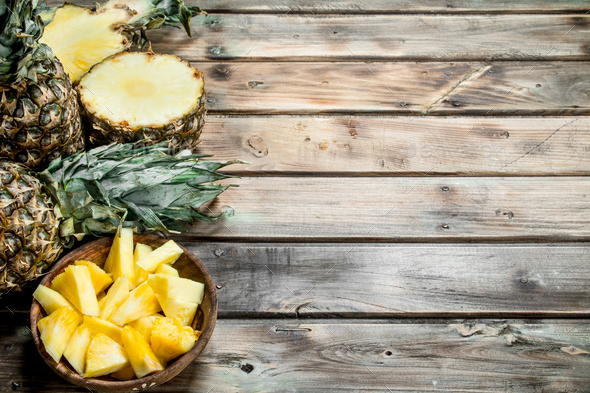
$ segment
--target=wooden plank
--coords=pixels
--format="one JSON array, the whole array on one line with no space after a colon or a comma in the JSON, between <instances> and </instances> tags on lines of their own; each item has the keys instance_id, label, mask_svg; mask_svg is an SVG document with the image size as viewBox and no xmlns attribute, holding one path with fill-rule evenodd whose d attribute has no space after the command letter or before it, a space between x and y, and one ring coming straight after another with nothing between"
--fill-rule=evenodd
<instances>
[{"instance_id":1,"label":"wooden plank","mask_svg":"<svg viewBox=\"0 0 590 393\"><path fill-rule=\"evenodd\" d=\"M590 382L590 364L588 338L590 331L588 321L543 321L524 323L520 321L450 321L439 323L403 323L387 321L368 323L348 323L337 320L326 323L299 323L286 320L219 320L209 344L199 357L178 376L166 384L157 388L157 392L223 392L246 391L266 392L289 391L305 392L382 391L426 392L437 391L495 392L584 391ZM22 392L56 391L63 392L83 392L61 379L44 364L33 345L26 316L4 317L0 323L0 342L6 354L0 360L0 382L4 387Z\"/></svg>"},{"instance_id":2,"label":"wooden plank","mask_svg":"<svg viewBox=\"0 0 590 393\"><path fill-rule=\"evenodd\" d=\"M530 241L590 241L590 214L589 203L590 177L492 178L488 177L462 178L411 177L374 179L365 177L252 177L232 180L241 186L229 189L214 201L210 209L217 211L227 204L236 210L235 217L210 223L198 222L188 229L186 239L264 240L323 241L386 241L390 242L411 241L503 241L507 242Z\"/></svg>"},{"instance_id":3,"label":"wooden plank","mask_svg":"<svg viewBox=\"0 0 590 393\"><path fill-rule=\"evenodd\" d=\"M225 61L229 60L280 61L386 60L488 61L509 60L590 60L590 52L586 39L590 25L590 15L382 15L267 15L217 14L193 18L193 39L170 27L149 33L154 52L172 53L191 61Z\"/></svg>"},{"instance_id":4,"label":"wooden plank","mask_svg":"<svg viewBox=\"0 0 590 393\"><path fill-rule=\"evenodd\" d=\"M590 146L590 118L536 117L530 118L480 117L340 117L272 116L238 117L209 115L197 152L214 154L216 159L225 160L240 159L250 164L230 167L225 171L239 176L284 175L414 176L430 171L429 175L479 176L508 176L584 175L590 173L590 151L583 146Z\"/></svg>"},{"instance_id":5,"label":"wooden plank","mask_svg":"<svg viewBox=\"0 0 590 393\"><path fill-rule=\"evenodd\" d=\"M443 115L585 115L590 114L590 92L586 81L590 79L590 62L559 62L539 63L499 62L492 65L480 63L366 63L350 62L316 63L299 62L269 63L236 62L232 63L192 63L205 73L209 113L238 114L371 114L416 115L430 114Z\"/></svg>"},{"instance_id":6,"label":"wooden plank","mask_svg":"<svg viewBox=\"0 0 590 393\"><path fill-rule=\"evenodd\" d=\"M590 307L585 286L590 280L590 273L587 268L590 252L588 245L541 244L537 245L378 245L219 243L184 243L187 247L205 263L218 286L219 314L221 318L254 316L267 317L271 316L388 318L393 317L509 317L586 317Z\"/></svg>"}]
</instances>

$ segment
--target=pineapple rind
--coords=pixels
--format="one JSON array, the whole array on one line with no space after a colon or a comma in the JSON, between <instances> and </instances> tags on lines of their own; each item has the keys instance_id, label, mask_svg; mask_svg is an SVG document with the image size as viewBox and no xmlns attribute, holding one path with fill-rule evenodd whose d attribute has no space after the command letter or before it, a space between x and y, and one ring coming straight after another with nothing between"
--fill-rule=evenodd
<instances>
[{"instance_id":1,"label":"pineapple rind","mask_svg":"<svg viewBox=\"0 0 590 393\"><path fill-rule=\"evenodd\" d=\"M33 294L33 297L40 303L47 315L51 314L58 309L62 307L67 307L73 309L75 309L73 305L58 292L50 288L43 285L39 285Z\"/></svg>"},{"instance_id":2,"label":"pineapple rind","mask_svg":"<svg viewBox=\"0 0 590 393\"><path fill-rule=\"evenodd\" d=\"M141 378L152 373L161 371L165 368L159 360L150 346L138 332L130 326L126 326L123 330L122 337L125 349L126 349L132 367L137 377Z\"/></svg>"},{"instance_id":3,"label":"pineapple rind","mask_svg":"<svg viewBox=\"0 0 590 393\"><path fill-rule=\"evenodd\" d=\"M120 370L129 366L129 361L125 349L118 343L106 335L99 333L93 337L88 347L86 357L86 365L84 377L89 378L109 374Z\"/></svg>"},{"instance_id":4,"label":"pineapple rind","mask_svg":"<svg viewBox=\"0 0 590 393\"><path fill-rule=\"evenodd\" d=\"M174 264L178 259L182 255L183 251L172 239L165 243L165 244L158 248L148 255L137 262L137 265L147 272L152 273L162 264Z\"/></svg>"},{"instance_id":5,"label":"pineapple rind","mask_svg":"<svg viewBox=\"0 0 590 393\"><path fill-rule=\"evenodd\" d=\"M88 346L92 338L92 332L88 327L83 324L78 327L70 339L63 355L80 375L83 375L85 370L86 352Z\"/></svg>"},{"instance_id":6,"label":"pineapple rind","mask_svg":"<svg viewBox=\"0 0 590 393\"><path fill-rule=\"evenodd\" d=\"M40 331L41 335L41 341L43 342L46 352L57 362L59 362L64 352L71 337L82 320L81 316L75 311L67 307L62 307L50 315L42 319L38 324L43 326ZM44 319L46 321L41 323Z\"/></svg>"}]
</instances>

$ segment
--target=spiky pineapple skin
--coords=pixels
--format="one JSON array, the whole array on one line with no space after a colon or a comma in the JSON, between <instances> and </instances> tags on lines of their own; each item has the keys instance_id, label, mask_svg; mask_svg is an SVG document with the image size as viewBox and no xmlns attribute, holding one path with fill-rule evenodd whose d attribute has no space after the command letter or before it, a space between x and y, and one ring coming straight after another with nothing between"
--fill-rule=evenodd
<instances>
[{"instance_id":1,"label":"spiky pineapple skin","mask_svg":"<svg viewBox=\"0 0 590 393\"><path fill-rule=\"evenodd\" d=\"M84 148L84 137L80 117L77 94L61 64L57 59L45 61L44 65L50 70L47 74L37 74L37 83L30 82L9 86L0 86L0 156L27 166L34 170L42 170L53 160L60 156L68 156Z\"/></svg>"},{"instance_id":2,"label":"spiky pineapple skin","mask_svg":"<svg viewBox=\"0 0 590 393\"><path fill-rule=\"evenodd\" d=\"M46 272L51 264L58 258L63 248L63 244L59 234L59 220L55 213L53 204L49 196L42 192L41 184L36 178L29 174L26 168L18 164L4 160L0 160L0 294L11 290L19 290L26 281L32 280Z\"/></svg>"}]
</instances>

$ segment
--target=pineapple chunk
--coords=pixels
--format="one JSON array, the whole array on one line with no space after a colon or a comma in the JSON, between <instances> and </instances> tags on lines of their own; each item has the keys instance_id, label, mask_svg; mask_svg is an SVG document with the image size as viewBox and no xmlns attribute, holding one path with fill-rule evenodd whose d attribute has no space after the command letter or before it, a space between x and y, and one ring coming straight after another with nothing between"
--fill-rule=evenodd
<instances>
[{"instance_id":1,"label":"pineapple chunk","mask_svg":"<svg viewBox=\"0 0 590 393\"><path fill-rule=\"evenodd\" d=\"M64 352L63 355L80 375L83 375L85 370L86 352L92 338L92 331L82 323L76 330L70 339Z\"/></svg>"},{"instance_id":2,"label":"pineapple chunk","mask_svg":"<svg viewBox=\"0 0 590 393\"><path fill-rule=\"evenodd\" d=\"M136 377L135 373L132 367L130 366L125 368L124 368L116 372L111 374L112 377L116 379L124 381L129 380L135 379Z\"/></svg>"},{"instance_id":3,"label":"pineapple chunk","mask_svg":"<svg viewBox=\"0 0 590 393\"><path fill-rule=\"evenodd\" d=\"M100 316L103 320L109 321L112 316L115 312L125 301L129 296L129 282L128 278L124 277L119 277L115 283L112 286L108 292L103 303L102 304Z\"/></svg>"},{"instance_id":4,"label":"pineapple chunk","mask_svg":"<svg viewBox=\"0 0 590 393\"><path fill-rule=\"evenodd\" d=\"M157 315L145 316L140 318L136 320L129 323L128 326L134 328L149 344L151 336L151 332L153 325L155 319L163 316L159 314L155 314Z\"/></svg>"},{"instance_id":5,"label":"pineapple chunk","mask_svg":"<svg viewBox=\"0 0 590 393\"><path fill-rule=\"evenodd\" d=\"M176 318L180 321L183 326L191 325L195 315L198 307L197 303L188 302L180 300L168 299L158 294L155 295L159 302L163 310L166 317L172 318Z\"/></svg>"},{"instance_id":6,"label":"pineapple chunk","mask_svg":"<svg viewBox=\"0 0 590 393\"><path fill-rule=\"evenodd\" d=\"M69 265L65 271L54 279L51 288L64 296L68 300L81 312L86 315L99 316L100 312L90 273L87 266L79 266Z\"/></svg>"},{"instance_id":7,"label":"pineapple chunk","mask_svg":"<svg viewBox=\"0 0 590 393\"><path fill-rule=\"evenodd\" d=\"M42 334L43 332L44 327L46 326L48 322L48 318L46 317L44 317L37 322L37 326L40 333Z\"/></svg>"},{"instance_id":8,"label":"pineapple chunk","mask_svg":"<svg viewBox=\"0 0 590 393\"><path fill-rule=\"evenodd\" d=\"M74 262L74 265L81 266L87 266L89 270L91 277L93 286L95 290L96 296L114 282L109 275L105 271L99 267L95 263L88 261L80 260Z\"/></svg>"},{"instance_id":9,"label":"pineapple chunk","mask_svg":"<svg viewBox=\"0 0 590 393\"><path fill-rule=\"evenodd\" d=\"M97 298L97 300L99 303L99 309L100 307L100 303L104 298L106 296L106 292L104 291L99 292L96 296Z\"/></svg>"},{"instance_id":10,"label":"pineapple chunk","mask_svg":"<svg viewBox=\"0 0 590 393\"><path fill-rule=\"evenodd\" d=\"M134 257L134 276L132 282L134 288L140 285L147 280L149 273L138 266L136 263L145 257L153 251L152 247L148 245L137 243L135 247Z\"/></svg>"},{"instance_id":11,"label":"pineapple chunk","mask_svg":"<svg viewBox=\"0 0 590 393\"><path fill-rule=\"evenodd\" d=\"M41 339L48 354L57 362L59 362L63 353L66 348L69 341L78 326L82 321L81 315L74 310L67 307L62 307L40 321L38 325L43 327L40 329L41 335Z\"/></svg>"},{"instance_id":12,"label":"pineapple chunk","mask_svg":"<svg viewBox=\"0 0 590 393\"><path fill-rule=\"evenodd\" d=\"M92 339L87 349L85 375L86 378L101 376L115 372L129 366L129 361L126 352L122 346L104 334L98 332Z\"/></svg>"},{"instance_id":13,"label":"pineapple chunk","mask_svg":"<svg viewBox=\"0 0 590 393\"><path fill-rule=\"evenodd\" d=\"M39 285L33 294L33 296L41 305L45 311L47 315L51 314L56 310L62 307L66 307L74 309L74 306L59 293L43 285Z\"/></svg>"},{"instance_id":14,"label":"pineapple chunk","mask_svg":"<svg viewBox=\"0 0 590 393\"><path fill-rule=\"evenodd\" d=\"M129 228L122 228L119 234L115 235L110 251L105 262L104 269L107 273L112 273L112 277L113 281L120 277L126 277L131 280L134 276L133 253L133 229Z\"/></svg>"},{"instance_id":15,"label":"pineapple chunk","mask_svg":"<svg viewBox=\"0 0 590 393\"><path fill-rule=\"evenodd\" d=\"M160 264L172 264L182 255L183 251L173 240L169 240L169 241L149 254L138 262L137 261L137 265L144 270L150 273L152 273L157 269Z\"/></svg>"},{"instance_id":16,"label":"pineapple chunk","mask_svg":"<svg viewBox=\"0 0 590 393\"><path fill-rule=\"evenodd\" d=\"M174 276L179 277L179 275L178 270L177 270L171 266L166 264L162 264L156 269L155 273L158 274L165 274Z\"/></svg>"},{"instance_id":17,"label":"pineapple chunk","mask_svg":"<svg viewBox=\"0 0 590 393\"><path fill-rule=\"evenodd\" d=\"M165 368L154 353L150 346L136 330L129 326L126 326L123 330L122 337L125 348L128 354L131 365L137 377L141 378L147 375L156 372L161 371Z\"/></svg>"},{"instance_id":18,"label":"pineapple chunk","mask_svg":"<svg viewBox=\"0 0 590 393\"><path fill-rule=\"evenodd\" d=\"M156 293L166 298L201 304L202 303L204 292L204 284L188 279L173 276L164 274L156 274L148 278L148 283Z\"/></svg>"},{"instance_id":19,"label":"pineapple chunk","mask_svg":"<svg viewBox=\"0 0 590 393\"><path fill-rule=\"evenodd\" d=\"M177 319L165 317L156 319L152 328L151 345L155 354L166 362L175 358L189 351L195 343L198 337L197 333L190 327L185 326L183 327Z\"/></svg>"},{"instance_id":20,"label":"pineapple chunk","mask_svg":"<svg viewBox=\"0 0 590 393\"><path fill-rule=\"evenodd\" d=\"M117 325L122 326L128 323L145 316L151 315L161 311L161 307L154 294L154 291L146 282L132 291L129 296L113 315L110 320Z\"/></svg>"},{"instance_id":21,"label":"pineapple chunk","mask_svg":"<svg viewBox=\"0 0 590 393\"><path fill-rule=\"evenodd\" d=\"M117 326L112 323L96 317L92 317L84 316L84 325L91 331L93 335L100 333L107 336L116 342L122 345L121 337L122 329L121 327Z\"/></svg>"}]
</instances>

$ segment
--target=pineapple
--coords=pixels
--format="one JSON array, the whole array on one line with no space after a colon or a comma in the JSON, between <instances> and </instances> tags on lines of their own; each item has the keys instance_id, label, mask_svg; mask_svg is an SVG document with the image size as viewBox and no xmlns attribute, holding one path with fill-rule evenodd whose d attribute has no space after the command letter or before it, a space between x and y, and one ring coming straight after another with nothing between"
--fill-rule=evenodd
<instances>
[{"instance_id":1,"label":"pineapple","mask_svg":"<svg viewBox=\"0 0 590 393\"><path fill-rule=\"evenodd\" d=\"M177 319L164 317L156 319L153 325L151 337L151 345L156 355L161 359L167 362L187 352L192 348L199 336L191 327L184 326L184 328Z\"/></svg>"},{"instance_id":2,"label":"pineapple","mask_svg":"<svg viewBox=\"0 0 590 393\"><path fill-rule=\"evenodd\" d=\"M179 277L179 275L178 270L167 264L160 264L154 273L159 274L165 274L174 276Z\"/></svg>"},{"instance_id":3,"label":"pineapple","mask_svg":"<svg viewBox=\"0 0 590 393\"><path fill-rule=\"evenodd\" d=\"M161 371L165 368L156 356L150 346L138 332L130 326L126 326L123 330L122 337L125 348L128 354L131 365L137 377L140 378L155 372Z\"/></svg>"},{"instance_id":4,"label":"pineapple","mask_svg":"<svg viewBox=\"0 0 590 393\"><path fill-rule=\"evenodd\" d=\"M167 141L170 148L175 149L183 148L192 149L196 147L204 121L205 109L205 98L204 81L201 72L174 56L139 52L124 52L108 58L96 65L81 78L78 87L84 116L92 126L89 139L94 143L143 141L148 140L152 143Z\"/></svg>"},{"instance_id":5,"label":"pineapple","mask_svg":"<svg viewBox=\"0 0 590 393\"><path fill-rule=\"evenodd\" d=\"M96 316L100 315L100 311L94 289L92 285L91 275L87 266L81 266L69 265L65 271L56 277L51 284L51 288L61 294L75 306L77 310L86 315Z\"/></svg>"},{"instance_id":6,"label":"pineapple","mask_svg":"<svg viewBox=\"0 0 590 393\"><path fill-rule=\"evenodd\" d=\"M156 294L160 295L165 298L173 299L186 302L197 303L202 303L204 291L204 284L188 279L173 276L164 274L153 274L148 279L148 283L152 288Z\"/></svg>"},{"instance_id":7,"label":"pineapple","mask_svg":"<svg viewBox=\"0 0 590 393\"><path fill-rule=\"evenodd\" d=\"M135 373L132 367L130 366L129 366L111 374L112 377L116 379L124 381L129 380L135 379L136 377Z\"/></svg>"},{"instance_id":8,"label":"pineapple","mask_svg":"<svg viewBox=\"0 0 590 393\"><path fill-rule=\"evenodd\" d=\"M78 374L83 375L85 370L86 352L92 338L92 334L89 328L82 323L76 330L70 339L63 354L63 355L74 368Z\"/></svg>"},{"instance_id":9,"label":"pineapple","mask_svg":"<svg viewBox=\"0 0 590 393\"><path fill-rule=\"evenodd\" d=\"M122 344L121 338L122 328L113 324L113 323L95 317L91 317L85 316L83 321L85 326L91 331L93 335L100 333L106 335L117 343Z\"/></svg>"},{"instance_id":10,"label":"pineapple","mask_svg":"<svg viewBox=\"0 0 590 393\"><path fill-rule=\"evenodd\" d=\"M45 29L39 15L40 9L35 8L37 1L29 0L4 0L0 8L2 47L0 74L0 156L25 165L34 170L43 169L54 159L72 154L84 148L84 140L80 118L77 95L62 65L47 46L38 42ZM28 273L27 266L22 266L23 273ZM39 241L52 239L49 235L47 239L40 237ZM24 184L18 188L25 188Z\"/></svg>"},{"instance_id":11,"label":"pineapple","mask_svg":"<svg viewBox=\"0 0 590 393\"><path fill-rule=\"evenodd\" d=\"M98 299L98 294L104 290L108 287L113 283L113 279L107 275L108 274L94 263L87 261L80 260L74 262L74 265L79 266L86 266L88 267L94 289Z\"/></svg>"},{"instance_id":12,"label":"pineapple","mask_svg":"<svg viewBox=\"0 0 590 393\"><path fill-rule=\"evenodd\" d=\"M138 231L155 230L171 233L177 233L184 230L181 221L190 222L195 219L211 221L221 216L209 216L196 209L202 204L213 199L228 187L212 184L200 184L231 177L214 171L235 162L221 162L201 161L198 155L180 154L172 157L161 153L166 149L156 144L139 150L135 144L113 144L54 161L47 171L40 173L31 172L20 164L0 160L0 275L0 295L12 290L20 290L27 281L33 280L45 273L62 252L64 245L71 245L75 239L81 239L85 233L100 235L115 233L120 224L124 227L134 226ZM110 171L99 170L108 163ZM229 210L223 214L231 215L233 211ZM86 181L92 177L92 186Z\"/></svg>"},{"instance_id":13,"label":"pineapple","mask_svg":"<svg viewBox=\"0 0 590 393\"><path fill-rule=\"evenodd\" d=\"M129 296L129 280L125 277L119 277L110 289L107 294L101 308L100 318L104 320L109 321L111 317L118 308L126 301Z\"/></svg>"},{"instance_id":14,"label":"pineapple","mask_svg":"<svg viewBox=\"0 0 590 393\"><path fill-rule=\"evenodd\" d=\"M117 310L113 315L110 320L117 325L122 326L126 324L142 317L154 314L161 311L161 307L154 294L154 291L146 282L132 291L127 299Z\"/></svg>"},{"instance_id":15,"label":"pineapple","mask_svg":"<svg viewBox=\"0 0 590 393\"><path fill-rule=\"evenodd\" d=\"M134 328L149 344L151 336L151 333L154 321L156 318L160 318L163 316L159 314L154 315L142 317L136 320L129 323L128 326Z\"/></svg>"},{"instance_id":16,"label":"pineapple","mask_svg":"<svg viewBox=\"0 0 590 393\"><path fill-rule=\"evenodd\" d=\"M129 366L129 362L126 351L121 345L102 333L97 333L92 339L88 347L86 355L86 364L84 377L88 378L100 376L115 372Z\"/></svg>"},{"instance_id":17,"label":"pineapple","mask_svg":"<svg viewBox=\"0 0 590 393\"><path fill-rule=\"evenodd\" d=\"M159 265L164 264L172 264L182 255L183 251L173 240L169 240L169 241L148 255L137 262L137 265L144 270L148 272L153 273L157 269Z\"/></svg>"},{"instance_id":18,"label":"pineapple","mask_svg":"<svg viewBox=\"0 0 590 393\"><path fill-rule=\"evenodd\" d=\"M43 285L39 285L33 294L33 296L41 305L45 311L48 316L58 309L62 307L66 307L74 310L74 306L59 293Z\"/></svg>"},{"instance_id":19,"label":"pineapple","mask_svg":"<svg viewBox=\"0 0 590 393\"><path fill-rule=\"evenodd\" d=\"M158 294L155 295L158 300L166 317L178 319L183 326L187 326L191 325L197 310L199 304L180 300L170 299L164 297Z\"/></svg>"},{"instance_id":20,"label":"pineapple","mask_svg":"<svg viewBox=\"0 0 590 393\"><path fill-rule=\"evenodd\" d=\"M74 333L82 320L81 316L75 311L67 307L62 307L40 321L37 326L43 326L40 330L41 335L41 339L48 354L57 362L59 362L65 349L71 337Z\"/></svg>"},{"instance_id":21,"label":"pineapple","mask_svg":"<svg viewBox=\"0 0 590 393\"><path fill-rule=\"evenodd\" d=\"M133 228L122 228L120 232L115 236L104 266L105 271L113 275L113 280L116 280L120 277L125 277L129 279L132 279L134 275L133 256Z\"/></svg>"},{"instance_id":22,"label":"pineapple","mask_svg":"<svg viewBox=\"0 0 590 393\"><path fill-rule=\"evenodd\" d=\"M132 282L134 287L136 287L147 281L148 275L149 273L138 266L137 263L140 260L145 257L153 251L152 247L148 245L137 243L135 247L135 250L133 258L134 266L134 276Z\"/></svg>"}]
</instances>

